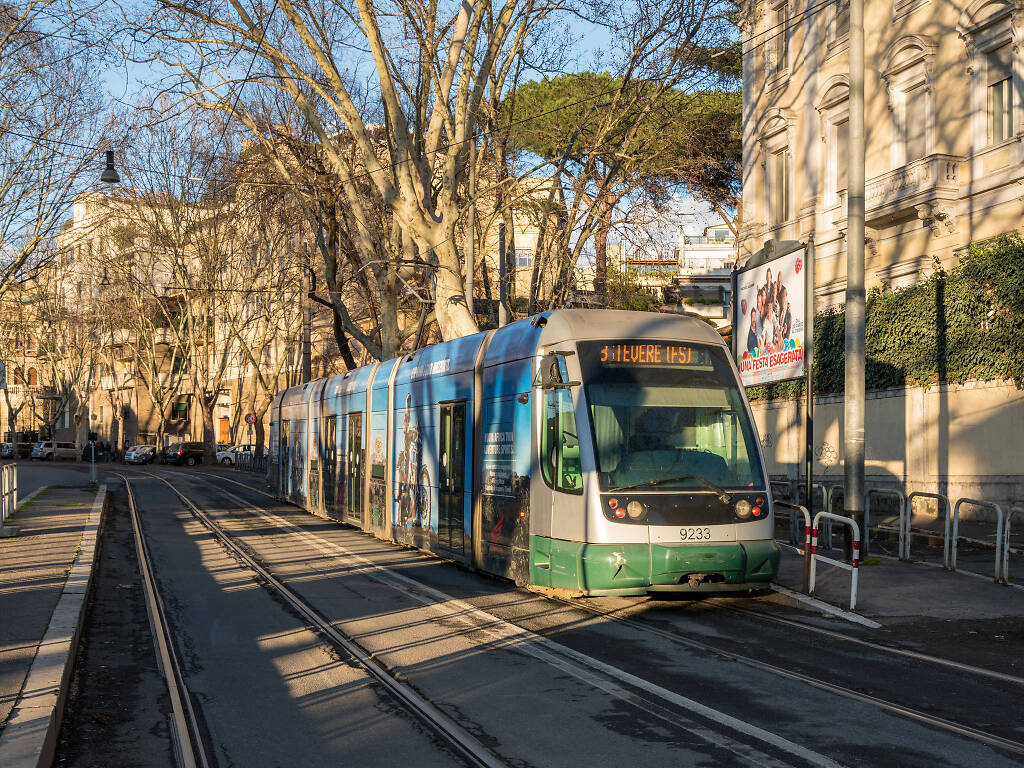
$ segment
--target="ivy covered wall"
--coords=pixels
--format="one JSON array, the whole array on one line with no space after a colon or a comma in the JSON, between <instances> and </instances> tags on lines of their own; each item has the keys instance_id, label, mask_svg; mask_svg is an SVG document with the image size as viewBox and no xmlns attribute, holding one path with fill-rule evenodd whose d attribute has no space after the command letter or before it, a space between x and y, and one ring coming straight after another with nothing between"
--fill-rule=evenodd
<instances>
[{"instance_id":1,"label":"ivy covered wall","mask_svg":"<svg viewBox=\"0 0 1024 768\"><path fill-rule=\"evenodd\" d=\"M1024 239L1014 232L970 247L958 266L947 273L938 266L926 281L901 289L887 290L871 289L867 298L866 344L866 385L868 390L939 383L960 383L970 380L1013 379L1019 386L1024 384ZM813 367L817 394L841 394L844 390L844 307L836 307L815 315ZM803 380L747 388L751 400L797 397L804 392Z\"/></svg>"}]
</instances>

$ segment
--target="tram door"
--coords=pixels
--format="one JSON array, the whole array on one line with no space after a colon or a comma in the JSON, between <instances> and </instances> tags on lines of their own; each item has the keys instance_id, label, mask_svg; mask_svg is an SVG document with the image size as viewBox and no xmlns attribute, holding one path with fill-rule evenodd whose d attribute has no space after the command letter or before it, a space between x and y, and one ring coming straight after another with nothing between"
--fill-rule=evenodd
<instances>
[{"instance_id":1,"label":"tram door","mask_svg":"<svg viewBox=\"0 0 1024 768\"><path fill-rule=\"evenodd\" d=\"M326 419L324 434L323 457L322 467L323 479L324 508L327 515L332 518L339 519L337 499L337 475L336 416L332 415Z\"/></svg>"},{"instance_id":2,"label":"tram door","mask_svg":"<svg viewBox=\"0 0 1024 768\"><path fill-rule=\"evenodd\" d=\"M363 457L362 440L362 412L349 413L344 472L344 511L346 520L358 524L362 522Z\"/></svg>"},{"instance_id":3,"label":"tram door","mask_svg":"<svg viewBox=\"0 0 1024 768\"><path fill-rule=\"evenodd\" d=\"M465 401L456 403L440 404L440 436L438 516L438 533L439 545L460 553L464 550L465 455Z\"/></svg>"}]
</instances>

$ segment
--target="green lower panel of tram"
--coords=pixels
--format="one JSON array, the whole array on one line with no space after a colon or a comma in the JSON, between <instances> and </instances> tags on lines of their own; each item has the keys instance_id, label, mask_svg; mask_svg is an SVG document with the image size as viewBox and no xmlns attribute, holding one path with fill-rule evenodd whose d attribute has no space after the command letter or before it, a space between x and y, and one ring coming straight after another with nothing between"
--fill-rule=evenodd
<instances>
[{"instance_id":1,"label":"green lower panel of tram","mask_svg":"<svg viewBox=\"0 0 1024 768\"><path fill-rule=\"evenodd\" d=\"M654 591L708 592L713 591L739 591L766 588L778 571L780 551L774 540L760 540L714 544L592 544L531 536L531 583L538 586L577 591L590 595L636 595Z\"/></svg>"}]
</instances>

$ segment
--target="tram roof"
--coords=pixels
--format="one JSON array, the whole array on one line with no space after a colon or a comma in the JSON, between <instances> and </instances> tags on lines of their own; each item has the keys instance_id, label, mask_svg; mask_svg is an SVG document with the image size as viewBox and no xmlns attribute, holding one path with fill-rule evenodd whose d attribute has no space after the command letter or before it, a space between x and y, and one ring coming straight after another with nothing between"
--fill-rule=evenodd
<instances>
[{"instance_id":1,"label":"tram roof","mask_svg":"<svg viewBox=\"0 0 1024 768\"><path fill-rule=\"evenodd\" d=\"M663 313L597 309L565 309L546 313L546 321L539 342L540 346L566 341L616 339L655 339L704 343L724 346L723 338L707 323L693 317Z\"/></svg>"}]
</instances>

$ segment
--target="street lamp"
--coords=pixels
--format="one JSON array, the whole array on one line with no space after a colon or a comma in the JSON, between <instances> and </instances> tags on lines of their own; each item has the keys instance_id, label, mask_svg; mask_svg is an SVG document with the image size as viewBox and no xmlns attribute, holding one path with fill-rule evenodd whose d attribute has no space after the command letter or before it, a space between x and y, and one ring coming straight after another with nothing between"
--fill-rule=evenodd
<instances>
[{"instance_id":1,"label":"street lamp","mask_svg":"<svg viewBox=\"0 0 1024 768\"><path fill-rule=\"evenodd\" d=\"M120 183L120 178L114 164L114 150L106 150L106 163L105 168L101 174L100 181L109 184L116 184Z\"/></svg>"}]
</instances>

